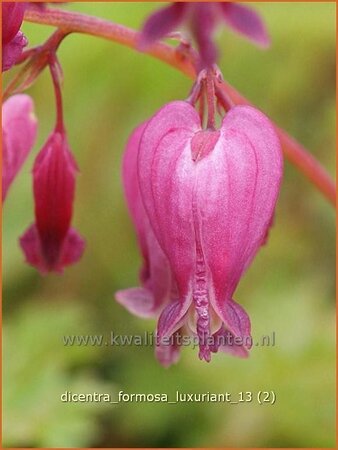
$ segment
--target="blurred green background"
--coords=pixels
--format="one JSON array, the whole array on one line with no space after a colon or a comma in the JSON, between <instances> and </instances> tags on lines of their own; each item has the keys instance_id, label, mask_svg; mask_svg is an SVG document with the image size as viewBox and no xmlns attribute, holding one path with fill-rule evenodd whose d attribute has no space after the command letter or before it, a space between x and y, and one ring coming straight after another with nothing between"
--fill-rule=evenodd
<instances>
[{"instance_id":1,"label":"blurred green background","mask_svg":"<svg viewBox=\"0 0 338 450\"><path fill-rule=\"evenodd\" d=\"M64 70L64 106L70 145L82 170L78 180L74 225L87 239L87 248L81 263L66 270L63 276L41 276L24 262L17 239L33 220L33 209L30 172L35 155L51 131L54 119L54 102L49 73L45 72L28 92L35 100L39 126L38 143L5 201L3 226L4 394L4 446L47 447L218 447L223 446L264 447L335 447L335 281L334 277L335 222L334 209L287 161L275 222L268 245L263 248L238 287L235 297L247 310L251 318L254 338L276 331L276 346L253 348L249 360L241 360L222 354L214 355L210 365L199 361L196 350L185 348L177 365L166 370L156 362L151 347L64 347L61 335L122 333L138 334L155 329L155 321L135 318L114 301L114 291L137 285L140 260L134 233L123 196L120 173L121 157L128 136L133 128L167 102L187 97L192 82L180 73L158 61L110 42L82 35L70 35L62 45L58 54ZM219 65L226 79L307 147L334 176L335 160L335 3L288 3L253 4L262 13L272 37L272 49L264 52L222 27L217 36L222 55ZM136 403L116 405L100 403L62 403L59 396L66 390L74 392L146 393L207 392L274 390L278 399L273 406L261 406L256 403L235 405L211 403L173 405ZM138 28L156 3L88 3L70 3L66 9L86 12ZM27 24L23 28L32 46L41 43L52 31L51 27Z\"/></svg>"}]
</instances>

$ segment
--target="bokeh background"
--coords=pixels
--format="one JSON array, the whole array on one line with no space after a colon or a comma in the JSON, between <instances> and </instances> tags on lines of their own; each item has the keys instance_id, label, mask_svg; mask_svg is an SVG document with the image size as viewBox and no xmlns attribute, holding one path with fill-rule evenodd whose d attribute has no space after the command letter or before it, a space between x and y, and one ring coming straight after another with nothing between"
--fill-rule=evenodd
<instances>
[{"instance_id":1,"label":"bokeh background","mask_svg":"<svg viewBox=\"0 0 338 450\"><path fill-rule=\"evenodd\" d=\"M287 162L274 226L267 246L263 248L237 289L235 297L251 315L254 338L275 331L276 346L253 348L249 360L241 360L222 354L215 355L209 365L199 361L195 350L184 348L179 364L167 370L157 364L151 347L63 347L62 335L123 333L138 334L155 329L155 321L135 318L114 301L114 291L137 285L140 260L134 233L123 196L120 173L121 157L128 136L133 128L167 102L187 96L192 83L177 71L150 57L94 37L71 35L62 44L59 55L64 71L64 106L70 144L82 171L78 179L74 225L87 239L87 248L81 263L66 270L63 276L41 276L25 263L18 245L18 237L33 220L33 209L30 172L34 157L52 129L54 118L54 101L49 72L43 73L28 93L34 97L39 124L38 143L6 199L3 218L4 426L4 446L47 447L201 447L205 446L290 447L335 447L335 282L334 278L335 220L333 208L296 169ZM334 176L335 161L335 3L288 3L252 4L262 14L270 31L273 45L269 51L261 51L222 27L217 36L222 56L219 64L226 79L307 147ZM174 405L137 403L116 405L100 403L62 403L59 396L67 390L73 392L115 392L143 393L208 392L274 390L278 399L274 406L260 406L255 403L236 405L207 403ZM156 3L74 3L66 9L82 11L138 28ZM40 43L52 32L52 28L26 23L23 28L32 45Z\"/></svg>"}]
</instances>

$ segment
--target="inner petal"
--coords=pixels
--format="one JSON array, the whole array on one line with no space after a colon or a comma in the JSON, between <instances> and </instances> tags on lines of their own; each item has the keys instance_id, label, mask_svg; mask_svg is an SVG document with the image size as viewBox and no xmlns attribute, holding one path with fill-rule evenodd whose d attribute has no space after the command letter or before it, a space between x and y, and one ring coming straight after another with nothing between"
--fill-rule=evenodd
<instances>
[{"instance_id":1,"label":"inner petal","mask_svg":"<svg viewBox=\"0 0 338 450\"><path fill-rule=\"evenodd\" d=\"M209 362L211 358L211 355L208 341L210 336L209 298L208 295L207 269L202 245L200 227L200 220L196 198L196 185L198 181L196 175L195 185L192 202L192 211L195 240L195 268L193 284L193 291L192 295L197 317L196 324L196 330L199 340L199 358Z\"/></svg>"},{"instance_id":2,"label":"inner petal","mask_svg":"<svg viewBox=\"0 0 338 450\"><path fill-rule=\"evenodd\" d=\"M212 334L216 333L220 329L222 325L222 321L214 310L210 304L209 306L209 315L210 333ZM187 318L187 323L189 327L189 328L193 333L197 333L197 322L198 316L195 307L195 305L191 305L188 311Z\"/></svg>"}]
</instances>

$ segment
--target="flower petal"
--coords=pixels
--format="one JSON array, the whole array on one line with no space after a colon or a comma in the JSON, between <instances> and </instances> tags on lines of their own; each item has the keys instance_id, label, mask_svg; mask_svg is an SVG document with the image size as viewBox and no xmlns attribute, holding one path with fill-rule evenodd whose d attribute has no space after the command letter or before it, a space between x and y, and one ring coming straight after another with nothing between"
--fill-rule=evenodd
<instances>
[{"instance_id":1,"label":"flower petal","mask_svg":"<svg viewBox=\"0 0 338 450\"><path fill-rule=\"evenodd\" d=\"M19 31L22 23L26 6L26 2L7 2L2 4L2 71L8 70L16 63L22 52L23 48L27 45L28 41L21 31Z\"/></svg>"},{"instance_id":2,"label":"flower petal","mask_svg":"<svg viewBox=\"0 0 338 450\"><path fill-rule=\"evenodd\" d=\"M28 44L28 40L23 33L19 31L15 37L7 44L3 44L2 51L2 72L9 70L17 62L21 55L24 47Z\"/></svg>"},{"instance_id":3,"label":"flower petal","mask_svg":"<svg viewBox=\"0 0 338 450\"><path fill-rule=\"evenodd\" d=\"M139 43L140 50L144 50L157 40L164 37L179 26L183 19L188 6L188 5L182 2L177 2L167 6L166 6L156 11L148 17L142 28Z\"/></svg>"},{"instance_id":4,"label":"flower petal","mask_svg":"<svg viewBox=\"0 0 338 450\"><path fill-rule=\"evenodd\" d=\"M217 3L221 9L225 22L234 30L260 46L264 48L268 47L270 44L270 39L264 23L258 14L252 9L241 4L230 2L221 2Z\"/></svg>"},{"instance_id":5,"label":"flower petal","mask_svg":"<svg viewBox=\"0 0 338 450\"><path fill-rule=\"evenodd\" d=\"M74 228L70 228L67 233L66 237L65 237L61 251L59 265L61 271L65 266L67 266L75 263L79 261L83 254L85 247L85 241Z\"/></svg>"},{"instance_id":6,"label":"flower petal","mask_svg":"<svg viewBox=\"0 0 338 450\"><path fill-rule=\"evenodd\" d=\"M238 343L236 343L236 337L228 330L223 326L216 332L212 336L212 343L209 347L211 351L215 353L219 351L231 354L231 355L243 358L248 358L249 354L248 350L249 346L241 345ZM251 342L251 337L249 336L248 342ZM242 343L247 343L244 339Z\"/></svg>"},{"instance_id":7,"label":"flower petal","mask_svg":"<svg viewBox=\"0 0 338 450\"><path fill-rule=\"evenodd\" d=\"M237 106L229 111L223 121L221 129L221 136L212 152L198 163L196 202L200 210L201 226L201 235L206 261L212 277L214 293L209 296L216 312L218 312L218 306L231 298L241 276L252 260L263 242L273 214L279 190L282 173L282 159L279 141L271 123L262 113L249 106Z\"/></svg>"},{"instance_id":8,"label":"flower petal","mask_svg":"<svg viewBox=\"0 0 338 450\"><path fill-rule=\"evenodd\" d=\"M244 341L251 337L251 327L250 320L247 314L243 308L231 299L220 304L220 306L217 311L220 317L223 321L225 328L231 332L234 336L239 338Z\"/></svg>"},{"instance_id":9,"label":"flower petal","mask_svg":"<svg viewBox=\"0 0 338 450\"><path fill-rule=\"evenodd\" d=\"M127 144L123 159L123 182L129 210L136 228L137 235L143 258L144 265L141 271L141 281L145 289L137 288L133 290L120 291L117 295L117 300L128 309L138 315L150 317L151 316L157 316L160 311L168 301L171 288L171 275L168 261L159 245L150 225L141 197L138 180L137 167L137 161L140 139L147 123L143 123L134 130ZM141 291L144 293L140 296Z\"/></svg>"},{"instance_id":10,"label":"flower petal","mask_svg":"<svg viewBox=\"0 0 338 450\"><path fill-rule=\"evenodd\" d=\"M148 122L144 122L133 131L127 143L125 151L123 155L122 172L123 185L129 211L135 224L136 230L141 247L142 253L146 253L146 232L144 223L145 219L145 213L139 190L137 170L137 160L140 141L145 128Z\"/></svg>"},{"instance_id":11,"label":"flower petal","mask_svg":"<svg viewBox=\"0 0 338 450\"><path fill-rule=\"evenodd\" d=\"M160 245L167 256L176 280L180 298L184 298L189 292L189 280L195 264L193 227L191 217L192 188L189 179L195 175L189 170L192 162L191 151L189 143L195 132L200 131L200 120L198 114L192 106L185 102L176 101L167 105L158 112L148 123L141 140L138 161L138 170L141 195L152 227Z\"/></svg>"},{"instance_id":12,"label":"flower petal","mask_svg":"<svg viewBox=\"0 0 338 450\"><path fill-rule=\"evenodd\" d=\"M34 144L37 132L37 120L34 114L34 107L32 99L27 95L23 94L19 94L11 97L3 103L2 110L3 164L2 175L2 200L5 200L8 190L15 177L22 166Z\"/></svg>"},{"instance_id":13,"label":"flower petal","mask_svg":"<svg viewBox=\"0 0 338 450\"><path fill-rule=\"evenodd\" d=\"M176 301L168 305L163 311L158 321L157 332L157 336L159 340L169 337L183 325L185 317L190 305L190 301L187 297L184 302Z\"/></svg>"},{"instance_id":14,"label":"flower petal","mask_svg":"<svg viewBox=\"0 0 338 450\"><path fill-rule=\"evenodd\" d=\"M123 290L117 291L115 294L116 300L123 306L131 313L139 317L146 318L153 317L154 300L154 296L149 290L141 287L136 287L134 288L130 288Z\"/></svg>"},{"instance_id":15,"label":"flower petal","mask_svg":"<svg viewBox=\"0 0 338 450\"><path fill-rule=\"evenodd\" d=\"M2 2L2 40L3 44L6 44L12 40L17 34L21 26L24 16L26 6L26 2Z\"/></svg>"},{"instance_id":16,"label":"flower petal","mask_svg":"<svg viewBox=\"0 0 338 450\"><path fill-rule=\"evenodd\" d=\"M36 225L34 224L28 228L28 229L20 239L20 245L26 257L26 262L39 270L43 274L52 271L59 273L62 273L65 266L75 263L80 259L83 253L85 244L84 240L80 237L76 231L72 229L69 230L62 244L58 259L50 261L46 257L46 250L43 246Z\"/></svg>"}]
</instances>

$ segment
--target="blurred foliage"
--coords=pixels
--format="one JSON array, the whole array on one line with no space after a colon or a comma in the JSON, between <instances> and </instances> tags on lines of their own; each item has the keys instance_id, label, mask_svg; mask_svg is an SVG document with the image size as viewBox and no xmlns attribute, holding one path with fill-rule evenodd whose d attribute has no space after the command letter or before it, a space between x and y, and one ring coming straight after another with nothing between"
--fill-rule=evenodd
<instances>
[{"instance_id":1,"label":"blurred foliage","mask_svg":"<svg viewBox=\"0 0 338 450\"><path fill-rule=\"evenodd\" d=\"M201 447L205 446L282 447L331 447L335 445L334 251L335 247L334 211L324 198L287 162L275 223L268 244L260 253L238 288L235 299L244 305L251 317L254 337L276 332L276 347L254 347L248 361L217 354L209 365L199 361L195 350L184 348L179 364L167 370L159 366L150 347L63 347L63 334L110 333L136 334L155 329L154 320L143 321L130 315L113 300L116 289L136 285L140 260L132 227L123 197L120 174L121 154L131 130L166 102L187 97L191 83L182 74L149 57L106 41L87 36L70 35L62 45L59 54L64 71L64 101L69 140L80 166L74 224L87 239L87 251L79 264L66 270L65 275L43 277L24 263L17 239L33 219L30 169L34 158L50 131L54 120L53 95L48 71L43 74L29 92L35 100L39 126L38 143L6 200L3 229L4 389L4 446L59 447L95 446L110 447ZM335 162L335 3L257 3L270 31L273 46L265 53L223 28L216 38L222 50L220 65L225 78L307 147L334 176ZM59 396L67 390L74 392L168 392L208 392L274 390L278 399L274 406L215 404L211 403L174 405L137 403L116 405L76 403L62 403ZM87 3L70 3L67 8L101 16L134 27L139 27L146 15L156 7L155 3ZM49 27L25 24L24 29L32 45L42 42L52 31Z\"/></svg>"}]
</instances>

